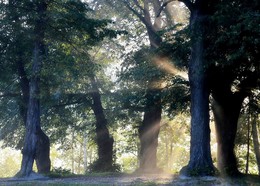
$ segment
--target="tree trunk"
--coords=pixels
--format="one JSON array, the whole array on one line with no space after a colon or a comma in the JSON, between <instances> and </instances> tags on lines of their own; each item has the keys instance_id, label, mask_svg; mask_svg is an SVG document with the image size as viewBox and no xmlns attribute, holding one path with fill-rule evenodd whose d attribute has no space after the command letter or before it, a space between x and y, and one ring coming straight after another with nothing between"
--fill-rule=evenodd
<instances>
[{"instance_id":1,"label":"tree trunk","mask_svg":"<svg viewBox=\"0 0 260 186\"><path fill-rule=\"evenodd\" d=\"M213 175L215 172L211 156L210 141L209 114L209 90L207 80L207 70L205 69L206 63L204 56L204 43L203 39L205 30L203 29L205 22L206 17L202 14L199 9L191 12L190 28L192 33L192 46L191 57L189 65L189 76L191 95L191 137L190 156L190 160L188 165L181 170L181 173L186 175L193 176L200 176Z\"/></svg>"},{"instance_id":2,"label":"tree trunk","mask_svg":"<svg viewBox=\"0 0 260 186\"><path fill-rule=\"evenodd\" d=\"M144 172L151 172L158 171L157 164L157 154L158 138L160 127L161 115L162 111L161 104L161 91L156 89L148 89L146 96L147 103L146 106L146 110L144 114L144 118L142 124L139 128L140 148L140 170Z\"/></svg>"},{"instance_id":3,"label":"tree trunk","mask_svg":"<svg viewBox=\"0 0 260 186\"><path fill-rule=\"evenodd\" d=\"M238 168L237 167L237 163L234 151L238 120L242 104L244 97L241 93L232 93L230 90L230 85L225 86L225 80L221 78L217 80L220 84L216 86L213 90L212 94L213 100L212 107L214 116L218 146L217 161L218 159L218 168L221 174L228 176L235 176L239 174ZM224 75L221 76L225 77Z\"/></svg>"},{"instance_id":4,"label":"tree trunk","mask_svg":"<svg viewBox=\"0 0 260 186\"><path fill-rule=\"evenodd\" d=\"M87 133L85 132L84 131L84 136L83 147L83 151L84 155L83 155L84 169L84 173L87 173L87 163L88 165L87 160L88 160L87 155L87 141L88 141L87 137Z\"/></svg>"},{"instance_id":5,"label":"tree trunk","mask_svg":"<svg viewBox=\"0 0 260 186\"><path fill-rule=\"evenodd\" d=\"M50 160L49 156L50 152L50 144L48 136L41 130L40 131L38 136L39 140L37 146L36 161L37 169L39 173L49 173L50 171ZM22 100L20 104L19 105L20 113L23 119L24 123L24 125L26 125L27 115L28 106L29 102L29 91L30 93L29 85L29 81L25 72L24 66L22 61L20 60L17 64L18 69L18 73L20 77L20 85L22 92Z\"/></svg>"},{"instance_id":6,"label":"tree trunk","mask_svg":"<svg viewBox=\"0 0 260 186\"><path fill-rule=\"evenodd\" d=\"M27 116L27 114L29 99L29 94L30 90L29 83L29 79L27 77L25 70L25 69L22 58L18 62L17 60L17 65L19 78L19 82L21 89L22 94L21 99L21 103L20 101L19 108L20 114L23 120L25 126L26 122Z\"/></svg>"},{"instance_id":7,"label":"tree trunk","mask_svg":"<svg viewBox=\"0 0 260 186\"><path fill-rule=\"evenodd\" d=\"M45 14L47 7L46 1L40 1L36 3L36 11L39 16L35 23L35 31L34 29L35 38L33 56L32 75L29 86L29 99L27 111L26 126L26 130L24 146L22 152L23 155L21 169L17 174L17 176L28 176L32 173L32 169L35 158L40 168L39 167L39 171L45 172L49 169L50 165L49 154L49 140L47 136L42 132L40 125L40 103L39 98L40 94L39 81L39 77L44 51L44 47L43 43L45 22ZM48 157L45 156L47 153Z\"/></svg>"},{"instance_id":8,"label":"tree trunk","mask_svg":"<svg viewBox=\"0 0 260 186\"><path fill-rule=\"evenodd\" d=\"M146 106L145 110L142 124L139 128L140 150L140 163L139 168L141 172L157 172L161 170L157 166L157 156L158 138L160 130L161 115L162 111L161 100L161 86L162 85L158 84L159 79L151 79L148 86L146 94ZM143 20L144 25L145 24L149 38L151 49L159 48L162 42L162 39L157 32L157 31L161 30L160 24L161 18L157 17L154 22L154 24L151 23L151 18L148 11L144 11L145 20ZM153 1L154 10L155 14L159 8L158 5L158 1ZM145 10L149 9L147 1L144 6Z\"/></svg>"},{"instance_id":9,"label":"tree trunk","mask_svg":"<svg viewBox=\"0 0 260 186\"><path fill-rule=\"evenodd\" d=\"M250 119L251 121L250 116L250 105L249 107L247 119L247 150L246 159L245 174L248 174L249 168L249 164L250 148L250 123L251 125Z\"/></svg>"},{"instance_id":10,"label":"tree trunk","mask_svg":"<svg viewBox=\"0 0 260 186\"><path fill-rule=\"evenodd\" d=\"M257 115L255 114L253 114L252 128L252 132L253 140L254 150L256 158L258 169L258 175L260 175L260 149L258 133L257 122Z\"/></svg>"},{"instance_id":11,"label":"tree trunk","mask_svg":"<svg viewBox=\"0 0 260 186\"><path fill-rule=\"evenodd\" d=\"M40 132L40 114L39 93L39 84L38 86L39 81L37 76L35 73L31 80L30 85L30 95L28 108L26 124L26 133L25 138L24 147L22 151L23 156L22 161L21 169L18 175L19 176L29 176L32 172L33 163L36 156L36 148L38 141L38 136ZM40 55L39 49L39 45L35 44L34 54L33 61L33 72L38 74L39 70L39 53Z\"/></svg>"},{"instance_id":12,"label":"tree trunk","mask_svg":"<svg viewBox=\"0 0 260 186\"><path fill-rule=\"evenodd\" d=\"M93 89L91 93L91 96L93 100L92 108L94 112L96 120L96 138L98 149L98 159L95 164L93 168L93 170L98 172L101 171L113 171L113 144L114 142L113 137L110 136L109 131L107 127L107 122L102 105L101 98L97 85L96 79L93 77L91 77L91 84Z\"/></svg>"},{"instance_id":13,"label":"tree trunk","mask_svg":"<svg viewBox=\"0 0 260 186\"><path fill-rule=\"evenodd\" d=\"M139 164L139 171L151 172L158 171L157 164L157 155L158 137L160 129L161 114L162 110L161 105L161 88L148 87L146 95L146 102L147 102L142 124L139 128L140 149ZM160 1L156 0L151 1L145 0L143 4L142 14L137 11L126 2L125 3L128 8L136 15L145 26L147 31L151 48L155 49L161 46L162 40L161 36L157 32L161 30L162 22L161 16L155 18L152 24L152 19L150 13L151 8L150 5L152 5L154 9L154 14L158 14L160 7ZM154 78L149 81L149 84L155 84L154 80L157 81L159 80Z\"/></svg>"},{"instance_id":14,"label":"tree trunk","mask_svg":"<svg viewBox=\"0 0 260 186\"><path fill-rule=\"evenodd\" d=\"M17 71L19 76L19 82L21 90L21 99L19 103L19 108L20 114L23 120L24 126L26 126L27 114L29 101L30 87L30 80L29 80L25 70L25 63L23 57L22 58L24 52L21 47L21 42L18 37L18 40L16 41L17 45L18 58L16 62ZM39 136L39 145L37 145L37 152L36 159L37 168L39 173L48 173L50 170L49 149L50 148L49 139L44 133L41 129L38 138ZM19 18L20 17L16 16L14 18L16 23L14 27L16 27L13 29L19 29L21 25L19 25ZM15 1L9 0L9 5L10 3L11 7L15 7L14 2Z\"/></svg>"},{"instance_id":15,"label":"tree trunk","mask_svg":"<svg viewBox=\"0 0 260 186\"><path fill-rule=\"evenodd\" d=\"M45 174L50 172L51 165L50 156L50 144L49 137L41 130L40 130L37 137L38 137L36 149L36 157L35 157L38 173L42 173Z\"/></svg>"}]
</instances>

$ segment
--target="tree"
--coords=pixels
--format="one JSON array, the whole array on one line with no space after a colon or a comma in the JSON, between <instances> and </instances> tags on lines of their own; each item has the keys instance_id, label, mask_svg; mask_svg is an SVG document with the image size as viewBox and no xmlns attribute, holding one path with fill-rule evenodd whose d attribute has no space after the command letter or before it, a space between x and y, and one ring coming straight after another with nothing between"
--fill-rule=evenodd
<instances>
[{"instance_id":1,"label":"tree","mask_svg":"<svg viewBox=\"0 0 260 186\"><path fill-rule=\"evenodd\" d=\"M259 42L255 42L254 37L255 36L259 35L259 28L256 28L252 25L259 25L259 17L255 16L257 13L259 5L257 2L238 1L236 2L223 2L219 3L218 8L211 20L210 24L214 29L211 30L207 41L211 47L207 52L207 58L210 62L210 82L213 100L212 105L217 132L218 140L218 167L221 173L225 175L234 176L239 174L234 150L238 119L242 108L244 99L252 94L252 90L259 89L259 65L257 61L259 61L258 52L259 54ZM238 8L239 6L243 8Z\"/></svg>"},{"instance_id":2,"label":"tree","mask_svg":"<svg viewBox=\"0 0 260 186\"><path fill-rule=\"evenodd\" d=\"M213 90L212 95L214 99L212 105L216 127L218 144L218 169L223 173L230 175L236 175L238 174L236 158L234 153L235 137L236 137L237 125L238 120L243 101L246 95L242 93L232 93L231 89L230 84L225 84L222 82L227 82L227 76L223 76L223 72L222 75L218 79L219 83L215 83L215 86ZM226 72L229 73L231 72Z\"/></svg>"},{"instance_id":3,"label":"tree","mask_svg":"<svg viewBox=\"0 0 260 186\"><path fill-rule=\"evenodd\" d=\"M144 114L142 123L139 128L140 150L140 168L139 166L140 171L149 172L158 171L157 162L157 155L158 137L160 129L160 124L162 112L162 94L164 79L167 70L159 68L165 63L169 63L171 56L167 55L171 52L164 52L162 48L164 35L159 33L164 33L165 30L169 29L170 34L174 25L170 25L173 21L171 17L171 13L166 8L161 14L161 7L162 1L156 0L154 1L122 1L123 4L145 26L150 45L150 49L142 49L136 53L135 59L137 59L134 69L138 72L143 71L145 74L146 78L140 78L144 81L139 85L140 87L145 86L144 100L145 104L143 110ZM167 16L168 22L163 18L163 12ZM145 52L143 56L141 51ZM173 76L177 74L169 74ZM141 57L139 60L137 56Z\"/></svg>"},{"instance_id":4,"label":"tree","mask_svg":"<svg viewBox=\"0 0 260 186\"><path fill-rule=\"evenodd\" d=\"M181 170L181 174L196 176L210 175L214 175L215 171L211 157L210 142L209 114L209 96L210 92L208 83L207 78L207 62L205 58L205 39L207 35L206 29L207 21L208 17L212 14L212 8L210 2L205 1L201 0L197 0L194 2L187 0L181 1L188 7L191 13L190 18L190 24L189 24L191 35L191 55L188 67L189 69L189 77L191 96L191 135L190 158L188 165Z\"/></svg>"},{"instance_id":5,"label":"tree","mask_svg":"<svg viewBox=\"0 0 260 186\"><path fill-rule=\"evenodd\" d=\"M30 84L29 101L27 114L25 139L24 146L22 151L23 157L22 162L21 169L17 175L18 176L28 176L32 173L32 169L35 158L39 167L40 161L44 161L46 163L45 167L40 167L39 172L47 172L50 170L49 147L50 149L48 137L46 138L41 138L41 135L43 135L40 124L40 111L39 94L40 96L39 82L40 72L44 57L44 40L43 42L46 26L46 19L47 3L43 0L37 3L33 4L35 6L37 15L38 15L38 19L35 20L34 31L35 36L34 41L33 57L32 72L32 77L30 80ZM46 148L41 149L38 147L44 146L48 143ZM47 153L47 156L42 155L42 150ZM47 157L47 160L45 158Z\"/></svg>"},{"instance_id":6,"label":"tree","mask_svg":"<svg viewBox=\"0 0 260 186\"><path fill-rule=\"evenodd\" d=\"M140 171L148 172L157 170L157 161L156 154L158 143L158 138L160 127L161 115L162 111L161 102L161 91L162 87L161 87L160 83L156 77L149 80L148 86L146 92L146 105L144 111L143 121L139 128L140 150ZM158 11L158 6L159 1L153 1L151 5L148 1L143 2L143 6L137 1L122 1L125 5L134 15L138 17L141 22L145 25L148 35L151 48L158 48L162 41L161 37L156 33L161 29L159 23L161 18L155 18L155 22L153 24L151 19L150 10L151 6L157 7L154 10L154 15Z\"/></svg>"},{"instance_id":7,"label":"tree","mask_svg":"<svg viewBox=\"0 0 260 186\"><path fill-rule=\"evenodd\" d=\"M93 102L91 106L96 118L96 140L98 148L98 158L94 164L92 166L92 171L115 171L113 167L113 147L114 139L110 135L108 128L107 129L108 122L105 115L103 107L102 108L101 96L98 89L96 77L92 76L90 78L92 89L90 94L93 101Z\"/></svg>"}]
</instances>

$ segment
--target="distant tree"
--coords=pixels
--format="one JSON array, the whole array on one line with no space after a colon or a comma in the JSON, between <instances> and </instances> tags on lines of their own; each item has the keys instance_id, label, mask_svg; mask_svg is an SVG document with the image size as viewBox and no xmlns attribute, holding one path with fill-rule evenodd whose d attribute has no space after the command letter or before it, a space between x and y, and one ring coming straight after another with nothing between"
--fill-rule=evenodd
<instances>
[{"instance_id":1,"label":"distant tree","mask_svg":"<svg viewBox=\"0 0 260 186\"><path fill-rule=\"evenodd\" d=\"M160 129L160 123L162 112L162 98L163 84L165 81L165 74L169 73L168 76L173 76L177 74L166 72L167 70L163 68L164 63L171 63L171 57L168 50L172 46L168 46L162 49L164 44L163 41L166 37L165 35L169 34L176 28L173 22L172 15L168 8L160 12L162 1L157 0L155 1L124 1L120 1L121 4L132 17L128 19L134 19L136 24L140 25L139 27L145 32L149 42L149 47L143 46L143 48L136 52L132 51L129 54L123 65L122 79L124 79L128 82L133 81L133 87L139 87L139 92L134 97L138 94L139 98L139 104L129 109L136 109L140 112L144 113L142 122L139 127L140 151L139 157L140 165L139 170L144 172L159 171L157 164L157 155L158 137ZM133 31L130 28L129 33L133 35ZM119 12L120 16L125 16ZM112 0L109 4L113 4ZM173 63L168 66L173 66Z\"/></svg>"},{"instance_id":2,"label":"distant tree","mask_svg":"<svg viewBox=\"0 0 260 186\"><path fill-rule=\"evenodd\" d=\"M94 163L92 166L91 170L100 172L103 171L103 172L108 171L116 171L116 168L112 166L114 165L113 160L113 146L114 140L112 136L111 138L108 128L108 121L105 115L101 100L101 96L98 88L97 83L96 77L92 76L90 78L92 88L90 94L93 101L91 107L95 115L96 121L96 140L98 148L98 159Z\"/></svg>"}]
</instances>

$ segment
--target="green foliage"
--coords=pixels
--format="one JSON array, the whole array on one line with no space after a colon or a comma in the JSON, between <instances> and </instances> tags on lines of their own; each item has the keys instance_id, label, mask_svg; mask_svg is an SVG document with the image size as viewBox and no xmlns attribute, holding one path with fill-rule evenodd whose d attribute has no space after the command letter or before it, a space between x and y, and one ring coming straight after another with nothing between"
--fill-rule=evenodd
<instances>
[{"instance_id":1,"label":"green foliage","mask_svg":"<svg viewBox=\"0 0 260 186\"><path fill-rule=\"evenodd\" d=\"M72 173L71 174L71 170L62 168L60 167L56 168L53 168L49 174L46 176L54 178L60 177L64 177L62 178L66 177L70 177L76 175Z\"/></svg>"},{"instance_id":2,"label":"green foliage","mask_svg":"<svg viewBox=\"0 0 260 186\"><path fill-rule=\"evenodd\" d=\"M163 118L160 130L159 138L159 142L157 152L158 166L162 168L166 171L173 172L179 172L180 169L188 162L189 158L190 131L189 128L189 117L188 115L183 113L184 114L179 114L174 117L173 119L169 120L165 118Z\"/></svg>"},{"instance_id":3,"label":"green foliage","mask_svg":"<svg viewBox=\"0 0 260 186\"><path fill-rule=\"evenodd\" d=\"M97 160L93 162L88 168L90 172L120 172L121 170L121 166L119 164L115 163L112 164L112 166L108 165L107 162L102 162L99 160Z\"/></svg>"},{"instance_id":4,"label":"green foliage","mask_svg":"<svg viewBox=\"0 0 260 186\"><path fill-rule=\"evenodd\" d=\"M162 92L162 102L167 113L169 117L173 117L179 113L180 112L188 112L189 104L190 104L190 100L189 83L185 80L179 77L176 77L176 76L172 78L169 84Z\"/></svg>"},{"instance_id":5,"label":"green foliage","mask_svg":"<svg viewBox=\"0 0 260 186\"><path fill-rule=\"evenodd\" d=\"M241 111L240 117L238 123L236 140L235 141L236 146L235 151L237 155L238 159L239 169L241 172L245 172L246 168L247 159L247 155L249 155L248 160L249 165L249 170L248 170L250 174L257 174L258 172L257 163L255 155L253 140L254 140L252 133L253 132L252 130L253 122L256 122L256 125L259 126L259 106L258 96L257 92L258 91L254 92L254 96L251 96L250 99L244 101L244 105L242 110ZM255 133L259 134L259 128ZM249 146L249 154L247 154L248 152L248 144ZM254 117L258 118L258 119L254 120Z\"/></svg>"},{"instance_id":6,"label":"green foliage","mask_svg":"<svg viewBox=\"0 0 260 186\"><path fill-rule=\"evenodd\" d=\"M43 127L52 125L55 129L50 132L52 139L56 140L66 135L66 128L79 120L75 119L80 115L85 118L88 111L86 111L90 104L88 96L86 92L90 92L89 82L87 76L101 70L99 66L91 62L88 53L89 49L106 38L112 38L126 32L111 30L112 21L105 19L101 20L90 18L89 12L93 12L86 3L79 1L65 0L67 1L51 1L48 3L45 38L44 38L46 53L41 74L41 89L42 121ZM23 127L20 112L21 105L26 105L22 102L21 83L21 76L18 72L21 64L24 69L26 78L30 79L31 60L34 35L34 23L38 15L33 10L34 2L25 1L13 1L13 5L1 1L1 25L5 25L0 30L0 42L1 40L0 51L1 65L5 70L0 75L0 92L4 95L1 99L1 109L8 112L2 112L0 118L2 122L0 127L1 139L5 139L7 145L13 144L13 146L18 145L19 149L23 138L21 131ZM13 134L17 134L18 138L13 138Z\"/></svg>"},{"instance_id":7,"label":"green foliage","mask_svg":"<svg viewBox=\"0 0 260 186\"><path fill-rule=\"evenodd\" d=\"M209 35L207 39L208 48L207 55L207 60L221 67L228 68L230 72L232 72L234 77L240 80L258 71L259 51L260 40L258 39L260 35L260 29L259 25L260 25L259 9L257 9L258 3L254 1L249 3L241 0L236 2L230 1L224 1L217 6L217 10L215 14L211 17L209 27L212 29L209 29Z\"/></svg>"},{"instance_id":8,"label":"green foliage","mask_svg":"<svg viewBox=\"0 0 260 186\"><path fill-rule=\"evenodd\" d=\"M164 69L160 69L160 65L164 66L165 58L172 59L166 62L173 68L177 71L180 69L185 69L184 61L188 61L187 59L189 55L184 55L184 49L188 44L181 47L181 43L175 44L167 44L163 44L161 48L155 50L145 47L134 53L129 55L122 65L123 69L120 74L120 79L119 80L123 89L125 89L128 91L122 92L123 103L125 107L138 111L143 111L145 105L147 101L145 97L147 89L151 80L163 82L166 86L162 90L162 101L166 108L169 114L174 111L181 110L185 110L188 104L189 99L188 86L188 82L181 77L171 74ZM181 66L178 70L178 67L173 67L176 65ZM158 58L156 62L154 62L154 58ZM181 39L182 43L187 42ZM180 38L178 35L176 38ZM171 68L170 66L165 68Z\"/></svg>"}]
</instances>

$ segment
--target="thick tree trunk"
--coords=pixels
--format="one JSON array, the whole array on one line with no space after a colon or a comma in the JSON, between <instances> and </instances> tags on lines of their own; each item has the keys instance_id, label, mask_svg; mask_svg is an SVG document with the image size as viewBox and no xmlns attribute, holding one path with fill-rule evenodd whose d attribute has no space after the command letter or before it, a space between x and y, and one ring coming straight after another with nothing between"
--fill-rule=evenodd
<instances>
[{"instance_id":1,"label":"thick tree trunk","mask_svg":"<svg viewBox=\"0 0 260 186\"><path fill-rule=\"evenodd\" d=\"M233 114L237 108L230 108L232 104L230 100L226 100L226 103L230 104L230 106L226 106L214 100L213 104L212 105L214 116L215 123L216 127L217 140L218 144L217 155L217 161L219 171L224 175L234 175L238 174L238 171L236 158L234 153L235 141L236 134L237 130L237 121L238 117L235 117ZM226 110L229 109L231 110Z\"/></svg>"},{"instance_id":2,"label":"thick tree trunk","mask_svg":"<svg viewBox=\"0 0 260 186\"><path fill-rule=\"evenodd\" d=\"M36 157L36 148L38 141L38 137L37 137L40 132L40 114L39 93L39 80L36 74L32 77L30 84L30 95L28 108L26 124L26 131L24 147L22 151L23 156L22 161L21 169L18 175L19 176L28 176L32 173L32 169L35 157ZM40 54L39 50L39 45L35 44L34 54L33 61L33 72L38 74L39 70L39 54Z\"/></svg>"},{"instance_id":3,"label":"thick tree trunk","mask_svg":"<svg viewBox=\"0 0 260 186\"><path fill-rule=\"evenodd\" d=\"M254 151L256 158L258 169L258 175L260 175L260 149L258 133L257 122L257 115L255 114L253 114L252 129L253 143L254 147Z\"/></svg>"},{"instance_id":4,"label":"thick tree trunk","mask_svg":"<svg viewBox=\"0 0 260 186\"><path fill-rule=\"evenodd\" d=\"M41 129L38 136L37 150L36 157L36 162L37 168L39 173L49 173L50 171L50 160L49 156L50 152L50 144L48 136L47 136ZM27 115L29 100L29 91L30 93L29 81L25 72L24 66L21 60L17 64L18 69L18 73L20 77L20 85L22 92L22 100L19 106L20 110L20 113L23 119L25 125L26 125Z\"/></svg>"},{"instance_id":5,"label":"thick tree trunk","mask_svg":"<svg viewBox=\"0 0 260 186\"><path fill-rule=\"evenodd\" d=\"M152 87L148 87L146 95L146 102L147 102L142 124L139 128L140 150L139 163L140 163L138 171L152 172L160 170L157 167L157 155L158 137L160 129L161 113L162 112L161 105L161 88L155 89ZM154 14L158 14L161 5L160 1L156 0L151 1L145 0L143 3L143 12L141 13L135 10L126 2L125 3L128 8L136 15L145 26L147 31L151 48L155 49L161 46L162 40L161 36L157 32L161 30L162 25L162 21L161 16L155 18L152 24L152 19L150 14L151 6L152 5L154 9ZM149 82L149 84L155 84L154 80L158 82L158 79L152 78Z\"/></svg>"},{"instance_id":6,"label":"thick tree trunk","mask_svg":"<svg viewBox=\"0 0 260 186\"><path fill-rule=\"evenodd\" d=\"M38 173L42 173L45 174L50 172L51 165L50 156L50 146L49 137L41 130L40 130L37 137L38 137L36 149L36 157L35 157Z\"/></svg>"},{"instance_id":7,"label":"thick tree trunk","mask_svg":"<svg viewBox=\"0 0 260 186\"><path fill-rule=\"evenodd\" d=\"M191 137L190 156L190 160L188 165L182 169L181 173L185 175L194 176L198 176L213 175L215 172L211 156L210 141L209 114L209 90L207 80L207 74L205 67L206 65L204 57L204 43L203 39L205 30L203 29L205 21L205 16L198 10L192 11L190 26L192 33L192 46L191 59L189 65L189 76L191 95Z\"/></svg>"},{"instance_id":8,"label":"thick tree trunk","mask_svg":"<svg viewBox=\"0 0 260 186\"><path fill-rule=\"evenodd\" d=\"M32 173L32 169L35 158L38 163L39 172L48 172L50 168L49 151L49 140L47 136L42 132L40 125L40 103L39 98L40 94L39 81L39 75L43 58L44 50L43 40L44 36L45 18L45 14L47 7L47 3L43 0L36 3L37 11L39 18L35 23L35 31L34 29L35 38L33 56L32 75L29 86L29 98L27 111L26 126L26 130L24 146L22 152L23 155L21 169L17 175L18 176L28 176Z\"/></svg>"},{"instance_id":9,"label":"thick tree trunk","mask_svg":"<svg viewBox=\"0 0 260 186\"><path fill-rule=\"evenodd\" d=\"M19 82L21 90L21 97L19 103L19 108L20 114L23 120L24 125L26 128L27 118L28 106L29 102L30 90L30 81L26 73L25 67L25 63L23 57L25 55L23 50L21 41L19 37L17 35L17 42L16 40L18 58L16 62L17 71L19 76ZM39 144L37 144L37 153L36 158L37 168L39 173L46 173L50 171L49 149L50 147L49 142L49 138L42 132L44 131L40 131L39 140ZM20 22L18 16L14 16L14 29L19 30L21 26L19 22ZM10 13L14 12L13 11L13 7L17 7L15 5L15 1L11 0L9 0L10 9Z\"/></svg>"},{"instance_id":10,"label":"thick tree trunk","mask_svg":"<svg viewBox=\"0 0 260 186\"><path fill-rule=\"evenodd\" d=\"M96 81L94 77L91 77L91 82L93 90L92 91L91 96L93 100L92 108L94 112L96 120L96 138L98 149L98 159L94 167L93 168L94 171L112 171L113 169L113 144L114 142L113 137L110 136L109 131L107 127L107 119L106 119L102 105L101 98L97 85Z\"/></svg>"},{"instance_id":11,"label":"thick tree trunk","mask_svg":"<svg viewBox=\"0 0 260 186\"><path fill-rule=\"evenodd\" d=\"M158 138L160 127L161 115L162 111L161 104L161 90L159 89L148 89L146 96L147 103L146 106L146 110L144 114L143 124L139 127L140 149L140 171L147 172L153 172L158 171L157 164L157 154Z\"/></svg>"},{"instance_id":12,"label":"thick tree trunk","mask_svg":"<svg viewBox=\"0 0 260 186\"><path fill-rule=\"evenodd\" d=\"M239 174L236 158L234 151L236 134L237 130L237 125L242 103L245 97L246 96L238 92L233 94L231 91L231 86L228 79L228 76L226 76L222 73L219 78L218 81L214 83L212 93L213 100L212 107L215 122L218 147L217 159L218 163L218 168L221 174L228 176L235 176Z\"/></svg>"},{"instance_id":13,"label":"thick tree trunk","mask_svg":"<svg viewBox=\"0 0 260 186\"><path fill-rule=\"evenodd\" d=\"M139 163L140 161L139 170L137 171L146 172L156 172L161 171L157 166L157 154L158 138L160 130L161 115L162 111L161 100L161 86L158 79L152 78L149 83L146 94L146 106L145 110L142 124L139 128L140 150ZM152 25L150 16L148 12L149 11L145 11L144 16L145 14L145 20L143 20L144 25L145 24L149 38L151 49L155 49L161 46L162 38L158 35L157 31L161 30L160 24L161 18L157 17L153 25ZM153 1L153 5L156 12L159 7L158 1ZM145 10L149 9L147 2L145 5Z\"/></svg>"}]
</instances>

